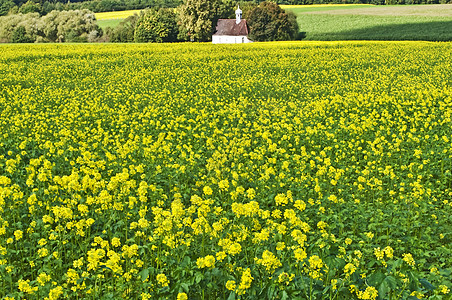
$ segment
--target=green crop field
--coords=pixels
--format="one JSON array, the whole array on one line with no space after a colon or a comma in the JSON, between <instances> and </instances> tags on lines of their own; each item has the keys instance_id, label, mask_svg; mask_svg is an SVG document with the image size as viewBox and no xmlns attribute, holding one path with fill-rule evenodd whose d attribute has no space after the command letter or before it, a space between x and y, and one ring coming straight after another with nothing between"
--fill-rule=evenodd
<instances>
[{"instance_id":1,"label":"green crop field","mask_svg":"<svg viewBox=\"0 0 452 300\"><path fill-rule=\"evenodd\" d=\"M299 42L214 45L207 43L153 44L50 44L0 45L0 299L225 299L351 299L384 300L408 299L451 300L452 282L452 43L412 42Z\"/></svg>"},{"instance_id":2,"label":"green crop field","mask_svg":"<svg viewBox=\"0 0 452 300\"><path fill-rule=\"evenodd\" d=\"M444 5L412 5L390 6L346 5L342 9L340 5L289 6L285 8L294 12L297 16L300 29L305 35L305 39L310 40L416 40L447 41L452 40L452 4Z\"/></svg>"},{"instance_id":3,"label":"green crop field","mask_svg":"<svg viewBox=\"0 0 452 300\"><path fill-rule=\"evenodd\" d=\"M124 19L106 19L104 20L98 20L97 23L102 29L106 29L107 27L114 28L120 24Z\"/></svg>"}]
</instances>

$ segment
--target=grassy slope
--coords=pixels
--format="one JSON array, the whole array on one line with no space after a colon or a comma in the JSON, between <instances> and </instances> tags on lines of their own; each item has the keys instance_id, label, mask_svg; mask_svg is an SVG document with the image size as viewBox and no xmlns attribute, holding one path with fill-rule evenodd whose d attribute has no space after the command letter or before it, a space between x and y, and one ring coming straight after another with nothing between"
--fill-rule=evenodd
<instances>
[{"instance_id":1,"label":"grassy slope","mask_svg":"<svg viewBox=\"0 0 452 300\"><path fill-rule=\"evenodd\" d=\"M334 6L313 7L301 6L288 7L285 9L293 11L297 15L301 31L306 33L306 40L422 40L439 41L452 40L452 5L394 6L345 6L344 7Z\"/></svg>"},{"instance_id":2,"label":"grassy slope","mask_svg":"<svg viewBox=\"0 0 452 300\"><path fill-rule=\"evenodd\" d=\"M119 25L120 22L124 20L122 19L108 19L106 20L98 20L97 23L102 29L104 29L108 27L114 28Z\"/></svg>"},{"instance_id":3,"label":"grassy slope","mask_svg":"<svg viewBox=\"0 0 452 300\"><path fill-rule=\"evenodd\" d=\"M97 24L103 29L107 27L115 28L121 21L130 16L134 14L139 14L141 10L129 10L127 11L120 11L108 12L96 13L95 15L97 20Z\"/></svg>"}]
</instances>

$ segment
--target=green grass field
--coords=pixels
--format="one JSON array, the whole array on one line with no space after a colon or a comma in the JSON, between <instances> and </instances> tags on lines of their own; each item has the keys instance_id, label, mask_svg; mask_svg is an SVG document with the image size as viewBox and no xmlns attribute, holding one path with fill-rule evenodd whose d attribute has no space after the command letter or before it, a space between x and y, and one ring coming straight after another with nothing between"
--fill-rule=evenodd
<instances>
[{"instance_id":1,"label":"green grass field","mask_svg":"<svg viewBox=\"0 0 452 300\"><path fill-rule=\"evenodd\" d=\"M120 22L124 20L125 19L108 19L106 20L98 20L97 23L102 29L104 29L108 27L114 28L119 25Z\"/></svg>"},{"instance_id":2,"label":"green grass field","mask_svg":"<svg viewBox=\"0 0 452 300\"><path fill-rule=\"evenodd\" d=\"M338 5L316 6L287 6L286 9L294 12L297 16L301 31L305 33L305 39L310 40L418 40L441 41L452 40L452 5L414 5L400 6Z\"/></svg>"},{"instance_id":3,"label":"green grass field","mask_svg":"<svg viewBox=\"0 0 452 300\"><path fill-rule=\"evenodd\" d=\"M134 14L140 14L138 13L142 10L129 10L125 11L121 11L105 12L97 13L95 14L97 21L98 25L103 29L107 28L108 27L114 28L119 25L119 23L125 19L126 18Z\"/></svg>"}]
</instances>

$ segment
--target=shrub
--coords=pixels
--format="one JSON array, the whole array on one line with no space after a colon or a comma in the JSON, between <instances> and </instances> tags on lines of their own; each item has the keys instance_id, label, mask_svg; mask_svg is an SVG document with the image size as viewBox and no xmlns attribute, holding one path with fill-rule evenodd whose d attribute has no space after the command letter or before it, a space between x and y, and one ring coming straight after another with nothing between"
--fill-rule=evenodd
<instances>
[{"instance_id":1,"label":"shrub","mask_svg":"<svg viewBox=\"0 0 452 300\"><path fill-rule=\"evenodd\" d=\"M11 42L16 43L30 43L34 41L27 33L25 27L23 26L19 26L13 31Z\"/></svg>"},{"instance_id":2,"label":"shrub","mask_svg":"<svg viewBox=\"0 0 452 300\"><path fill-rule=\"evenodd\" d=\"M250 27L250 39L257 41L272 41L293 40L297 38L299 29L296 17L293 13L287 13L275 3L271 2L262 2L261 4L252 10L249 14L248 23Z\"/></svg>"}]
</instances>

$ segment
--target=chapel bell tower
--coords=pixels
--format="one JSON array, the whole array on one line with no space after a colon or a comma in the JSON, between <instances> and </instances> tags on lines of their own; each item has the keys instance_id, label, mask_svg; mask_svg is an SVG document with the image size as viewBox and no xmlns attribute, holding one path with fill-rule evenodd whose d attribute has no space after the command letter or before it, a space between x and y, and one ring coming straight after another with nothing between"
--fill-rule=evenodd
<instances>
[{"instance_id":1,"label":"chapel bell tower","mask_svg":"<svg viewBox=\"0 0 452 300\"><path fill-rule=\"evenodd\" d=\"M242 11L239 6L238 4L238 8L235 12L236 16L236 24L239 24L241 21L242 15Z\"/></svg>"}]
</instances>

